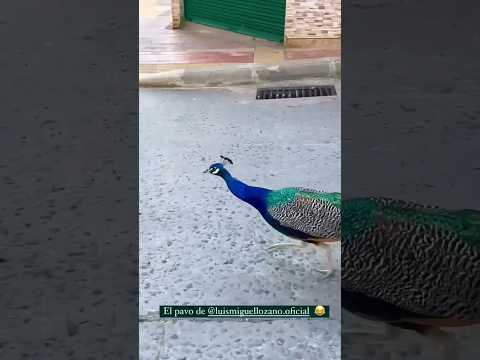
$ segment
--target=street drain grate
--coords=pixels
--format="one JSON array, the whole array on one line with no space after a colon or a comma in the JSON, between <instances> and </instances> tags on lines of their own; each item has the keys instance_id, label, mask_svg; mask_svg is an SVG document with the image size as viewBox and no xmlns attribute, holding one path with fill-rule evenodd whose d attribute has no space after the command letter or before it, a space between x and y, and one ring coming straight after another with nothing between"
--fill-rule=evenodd
<instances>
[{"instance_id":1,"label":"street drain grate","mask_svg":"<svg viewBox=\"0 0 480 360\"><path fill-rule=\"evenodd\" d=\"M333 96L337 95L336 91L335 86L331 85L325 85L323 86L309 86L293 87L271 88L261 88L257 89L256 100L263 100L272 99L289 98L312 97L319 96Z\"/></svg>"}]
</instances>

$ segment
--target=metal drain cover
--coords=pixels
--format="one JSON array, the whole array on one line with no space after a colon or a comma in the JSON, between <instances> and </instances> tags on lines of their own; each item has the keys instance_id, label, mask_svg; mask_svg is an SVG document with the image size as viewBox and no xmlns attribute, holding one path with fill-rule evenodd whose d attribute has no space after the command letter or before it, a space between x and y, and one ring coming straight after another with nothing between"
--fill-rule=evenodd
<instances>
[{"instance_id":1,"label":"metal drain cover","mask_svg":"<svg viewBox=\"0 0 480 360\"><path fill-rule=\"evenodd\" d=\"M257 91L256 100L260 100L287 98L313 97L318 96L337 96L335 86L331 85L324 85L322 86L302 86L292 87L270 88L258 88Z\"/></svg>"}]
</instances>

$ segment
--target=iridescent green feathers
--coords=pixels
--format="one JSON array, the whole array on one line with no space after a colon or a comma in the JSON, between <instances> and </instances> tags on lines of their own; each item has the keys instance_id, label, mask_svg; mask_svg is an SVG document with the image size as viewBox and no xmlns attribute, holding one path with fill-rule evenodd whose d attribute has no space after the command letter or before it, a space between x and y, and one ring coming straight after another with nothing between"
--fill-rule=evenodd
<instances>
[{"instance_id":1,"label":"iridescent green feathers","mask_svg":"<svg viewBox=\"0 0 480 360\"><path fill-rule=\"evenodd\" d=\"M281 206L294 201L298 197L308 199L312 199L320 201L324 201L329 203L336 207L341 208L341 197L340 193L331 193L323 192L306 188L296 187L292 187L290 188L285 188L280 190L272 191L267 198L267 207L276 207Z\"/></svg>"},{"instance_id":2,"label":"iridescent green feathers","mask_svg":"<svg viewBox=\"0 0 480 360\"><path fill-rule=\"evenodd\" d=\"M447 210L436 208L428 207L405 201L382 198L365 198L344 201L342 205L342 233L344 241L347 241L353 237L366 233L376 228L391 226L394 224L407 224L425 229L430 228L451 233L452 236L457 236L462 240L471 245L480 246L480 211L470 210Z\"/></svg>"}]
</instances>

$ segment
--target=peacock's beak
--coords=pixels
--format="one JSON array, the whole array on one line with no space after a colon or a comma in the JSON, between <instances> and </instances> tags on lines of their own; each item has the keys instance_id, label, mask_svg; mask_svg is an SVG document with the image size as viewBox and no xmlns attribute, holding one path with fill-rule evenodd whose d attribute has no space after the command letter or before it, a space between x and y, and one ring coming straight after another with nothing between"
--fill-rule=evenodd
<instances>
[{"instance_id":1,"label":"peacock's beak","mask_svg":"<svg viewBox=\"0 0 480 360\"><path fill-rule=\"evenodd\" d=\"M205 173L209 172L210 168L208 168L204 171L202 172Z\"/></svg>"}]
</instances>

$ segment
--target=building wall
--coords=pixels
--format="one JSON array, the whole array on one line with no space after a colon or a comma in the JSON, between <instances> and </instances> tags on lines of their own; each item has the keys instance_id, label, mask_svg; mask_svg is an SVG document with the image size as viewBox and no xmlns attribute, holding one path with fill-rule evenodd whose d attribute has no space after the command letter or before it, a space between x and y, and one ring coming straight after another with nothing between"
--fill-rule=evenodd
<instances>
[{"instance_id":1,"label":"building wall","mask_svg":"<svg viewBox=\"0 0 480 360\"><path fill-rule=\"evenodd\" d=\"M183 11L183 7L184 3L183 0L171 0L171 7L172 27L174 29L179 29L181 26L184 18Z\"/></svg>"},{"instance_id":2,"label":"building wall","mask_svg":"<svg viewBox=\"0 0 480 360\"><path fill-rule=\"evenodd\" d=\"M285 46L312 46L316 43L326 46L330 46L326 42L334 39L335 44L340 42L341 30L341 0L286 0L285 39ZM180 28L183 20L183 0L171 0L172 8L172 27L176 29Z\"/></svg>"},{"instance_id":3,"label":"building wall","mask_svg":"<svg viewBox=\"0 0 480 360\"><path fill-rule=\"evenodd\" d=\"M286 0L285 39L331 39L340 38L341 34L341 0Z\"/></svg>"}]
</instances>

